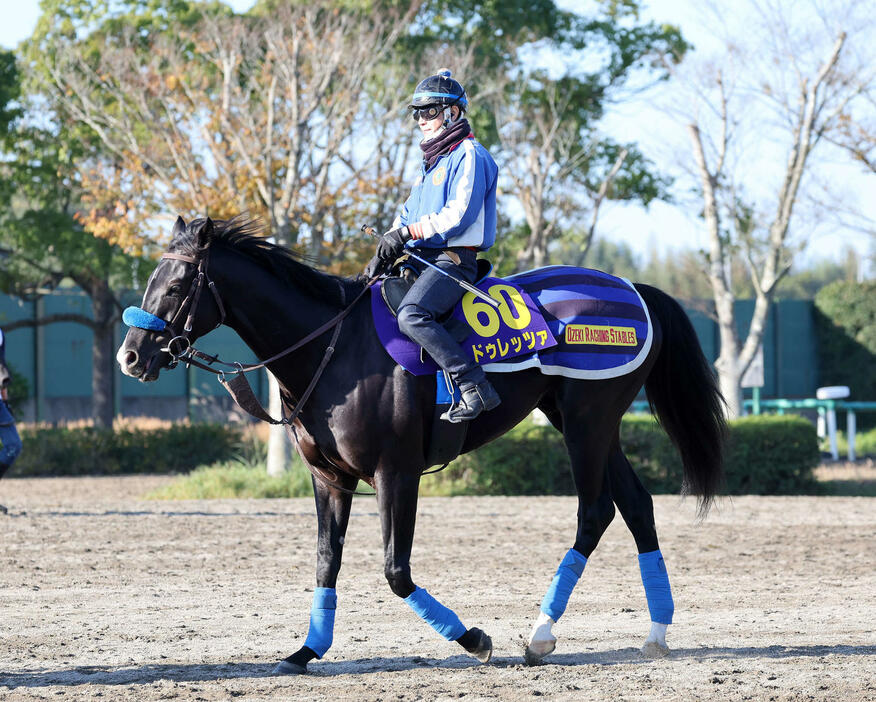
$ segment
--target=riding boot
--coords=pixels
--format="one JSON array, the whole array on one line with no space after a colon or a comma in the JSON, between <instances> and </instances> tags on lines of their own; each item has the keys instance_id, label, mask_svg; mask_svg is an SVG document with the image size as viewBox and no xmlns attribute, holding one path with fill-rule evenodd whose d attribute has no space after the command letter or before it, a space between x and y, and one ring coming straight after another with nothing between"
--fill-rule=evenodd
<instances>
[{"instance_id":1,"label":"riding boot","mask_svg":"<svg viewBox=\"0 0 876 702\"><path fill-rule=\"evenodd\" d=\"M500 404L501 400L498 394L489 381L485 378L478 383L460 382L461 401L442 414L441 418L452 423L458 423L472 420L485 411L492 410Z\"/></svg>"}]
</instances>

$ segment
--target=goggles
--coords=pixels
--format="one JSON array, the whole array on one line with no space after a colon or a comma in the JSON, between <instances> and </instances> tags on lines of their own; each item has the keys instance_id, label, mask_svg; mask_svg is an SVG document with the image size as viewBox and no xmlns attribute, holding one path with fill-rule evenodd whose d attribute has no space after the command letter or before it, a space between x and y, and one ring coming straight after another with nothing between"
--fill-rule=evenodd
<instances>
[{"instance_id":1,"label":"goggles","mask_svg":"<svg viewBox=\"0 0 876 702\"><path fill-rule=\"evenodd\" d=\"M444 110L444 105L430 105L420 108L415 108L412 113L412 117L415 122L419 121L421 117L430 121L435 119L442 115Z\"/></svg>"}]
</instances>

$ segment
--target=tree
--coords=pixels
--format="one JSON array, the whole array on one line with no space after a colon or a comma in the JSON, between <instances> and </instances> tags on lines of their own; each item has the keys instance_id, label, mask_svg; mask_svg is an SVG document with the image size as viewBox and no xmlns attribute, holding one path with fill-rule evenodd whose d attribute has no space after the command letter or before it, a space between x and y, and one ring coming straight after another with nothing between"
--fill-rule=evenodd
<instances>
[{"instance_id":1,"label":"tree","mask_svg":"<svg viewBox=\"0 0 876 702\"><path fill-rule=\"evenodd\" d=\"M4 157L0 167L0 246L8 253L0 276L0 289L23 296L38 295L40 290L51 289L69 278L90 298L92 315L60 314L5 324L6 329L71 320L87 326L93 331L92 360L92 416L96 426L111 427L114 415L113 391L115 338L114 329L119 320L121 307L116 291L121 284L130 282L131 258L124 255L118 247L85 231L76 218L82 214L81 200L84 190L78 175L78 164L87 160L85 143L76 134L64 129L56 119L52 129L38 127L28 122L26 104L22 101L16 109L16 118L4 141ZM45 118L45 106L40 106L39 113Z\"/></svg>"},{"instance_id":2,"label":"tree","mask_svg":"<svg viewBox=\"0 0 876 702\"><path fill-rule=\"evenodd\" d=\"M608 105L622 98L632 78L658 80L667 74L653 68L660 60L670 64L680 59L688 48L677 29L636 23L637 4L603 3L594 17L562 16L558 23L552 46L564 55L575 58L558 79L547 69L519 67L499 77L490 93L503 172L510 190L521 203L528 229L528 238L517 254L519 269L546 264L551 240L564 230L574 229L585 252L592 241L600 208L605 199L622 200L637 199L646 204L656 197L665 197L668 181L652 172L652 166L632 144L618 144L601 133L598 125ZM586 217L589 223L585 229L579 224ZM581 66L597 64L589 71Z\"/></svg>"},{"instance_id":3,"label":"tree","mask_svg":"<svg viewBox=\"0 0 876 702\"><path fill-rule=\"evenodd\" d=\"M161 213L194 213L222 217L244 209L263 218L269 235L285 246L306 243L312 255L318 256L336 208L336 193L355 186L357 173L342 174L336 166L341 148L349 135L374 68L415 16L419 1L396 8L391 2L365 9L349 3L322 0L313 3L261 2L250 15L235 15L222 5L156 0L143 4L135 0L95 9L81 0L53 0L41 19L29 53L31 76L61 110L96 135L104 152L126 167L120 178L110 169L94 169L95 182L107 182L123 204L140 195L148 205L134 218L93 210L85 221L86 229L130 248L152 234L153 218ZM287 462L286 440L281 426L271 434L268 472L280 472ZM279 388L271 375L271 413L281 413Z\"/></svg>"},{"instance_id":4,"label":"tree","mask_svg":"<svg viewBox=\"0 0 876 702\"><path fill-rule=\"evenodd\" d=\"M712 62L700 65L702 81L691 81L694 111L687 116L687 129L695 174L702 200L702 215L709 243L705 259L719 327L720 353L716 366L730 417L737 417L742 410L741 378L760 347L769 306L799 247L793 236L793 216L812 163L812 152L838 128L843 113L860 95L871 74L854 65L856 47L850 47L842 13L813 21L813 14L777 3L758 6L758 21L745 26L764 26L767 35L760 43L745 50L744 40L727 41L724 53ZM756 301L751 325L744 341L738 337L734 309L735 294L732 282L732 262L737 254L744 259ZM775 184L767 187L763 164L750 157L763 155L743 146L756 136L785 151L784 167Z\"/></svg>"}]
</instances>

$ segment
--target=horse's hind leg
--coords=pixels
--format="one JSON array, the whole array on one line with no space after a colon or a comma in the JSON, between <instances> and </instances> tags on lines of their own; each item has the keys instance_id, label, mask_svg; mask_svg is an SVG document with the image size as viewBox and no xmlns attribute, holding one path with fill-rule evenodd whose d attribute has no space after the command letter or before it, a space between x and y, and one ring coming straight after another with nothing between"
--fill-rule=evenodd
<instances>
[{"instance_id":1,"label":"horse's hind leg","mask_svg":"<svg viewBox=\"0 0 876 702\"><path fill-rule=\"evenodd\" d=\"M492 655L492 641L484 632L476 628L467 629L456 614L437 600L424 589L415 585L411 577L410 562L417 506L419 475L379 471L375 477L384 544L384 561L385 576L393 593L402 598L411 609L445 639L459 643L464 649L483 663L488 662Z\"/></svg>"},{"instance_id":2,"label":"horse's hind leg","mask_svg":"<svg viewBox=\"0 0 876 702\"><path fill-rule=\"evenodd\" d=\"M615 514L610 485L607 480L603 480L609 443L603 437L612 435L613 428L600 426L595 422L562 422L553 412L545 412L555 425L564 429L564 438L570 458L579 502L577 534L573 547L567 551L560 564L540 607L540 614L533 627L525 653L526 663L535 665L555 649L556 640L551 629L563 614L573 590L582 574L588 558ZM573 427L585 427L578 432Z\"/></svg>"},{"instance_id":3,"label":"horse's hind leg","mask_svg":"<svg viewBox=\"0 0 876 702\"><path fill-rule=\"evenodd\" d=\"M641 650L646 657L661 657L667 655L669 650L665 641L667 627L672 621L674 606L668 575L657 538L653 508L653 500L631 467L618 442L614 442L609 456L607 468L607 477L610 482L613 499L636 542L641 575L651 619L651 630Z\"/></svg>"}]
</instances>

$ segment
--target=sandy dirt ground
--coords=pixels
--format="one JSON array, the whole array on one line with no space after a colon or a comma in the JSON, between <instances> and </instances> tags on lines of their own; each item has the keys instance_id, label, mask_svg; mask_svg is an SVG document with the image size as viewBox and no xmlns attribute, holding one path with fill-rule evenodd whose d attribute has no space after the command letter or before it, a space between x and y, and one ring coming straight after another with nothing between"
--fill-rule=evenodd
<instances>
[{"instance_id":1,"label":"sandy dirt ground","mask_svg":"<svg viewBox=\"0 0 876 702\"><path fill-rule=\"evenodd\" d=\"M483 627L494 640L494 661L483 666L437 635L391 594L383 579L379 523L373 498L356 498L346 542L333 649L303 677L272 677L274 663L299 648L306 633L314 580L315 522L312 500L145 501L142 495L168 478L19 479L0 482L0 501L10 509L0 520L4 539L0 551L0 699L129 700L483 700L839 700L876 700L876 498L737 498L723 501L704 523L696 522L694 501L668 496L656 498L658 528L675 596L677 614L666 638L673 650L668 659L643 660L638 651L650 627L632 539L618 517L608 530L555 630L558 648L540 667L525 667L522 656L525 639L556 566L574 537L576 505L573 498L422 498L413 558L414 580L456 611L466 625Z\"/></svg>"}]
</instances>

